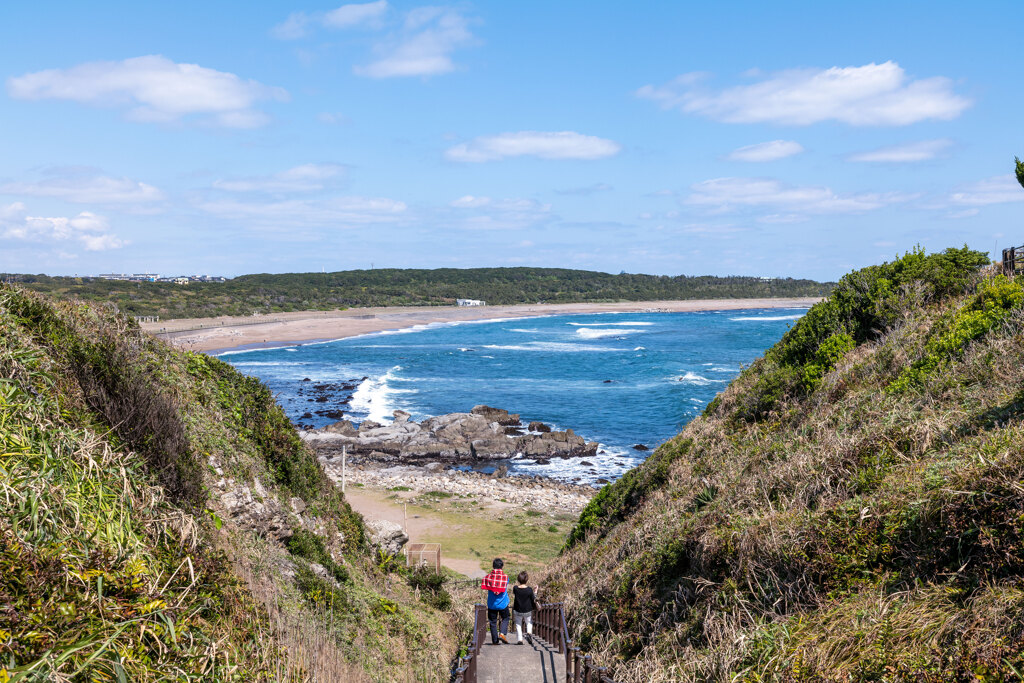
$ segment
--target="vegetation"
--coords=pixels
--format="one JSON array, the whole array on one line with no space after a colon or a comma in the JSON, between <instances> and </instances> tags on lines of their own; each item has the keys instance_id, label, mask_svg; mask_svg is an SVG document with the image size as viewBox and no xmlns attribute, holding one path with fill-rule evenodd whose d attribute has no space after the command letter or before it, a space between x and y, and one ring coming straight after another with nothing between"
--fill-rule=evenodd
<instances>
[{"instance_id":1,"label":"vegetation","mask_svg":"<svg viewBox=\"0 0 1024 683\"><path fill-rule=\"evenodd\" d=\"M331 273L265 274L244 275L222 283L194 283L187 285L164 283L110 281L102 279L0 274L0 278L12 281L35 291L99 303L112 303L129 315L158 315L166 319L311 310L330 310L349 307L409 305L454 305L457 298L483 299L490 304L515 304L732 298L823 296L829 292L832 283L787 279L762 280L756 277L662 276L605 273L562 268L509 268L443 269L429 270L405 269L356 270Z\"/></svg>"},{"instance_id":2,"label":"vegetation","mask_svg":"<svg viewBox=\"0 0 1024 683\"><path fill-rule=\"evenodd\" d=\"M265 386L212 358L174 350L140 332L132 320L93 305L53 300L6 285L0 296L0 681L67 681L446 680L447 654L456 650L461 623L439 592L392 580L367 547L362 524L301 442Z\"/></svg>"},{"instance_id":3,"label":"vegetation","mask_svg":"<svg viewBox=\"0 0 1024 683\"><path fill-rule=\"evenodd\" d=\"M918 250L892 262L852 273L841 279L829 300L817 305L674 439L659 447L648 461L599 493L585 510L542 589L567 602L574 631L600 662L613 664L615 680L631 682L813 680L1011 681L1024 676L1024 370L1024 283L994 274L983 255L964 248L928 255Z\"/></svg>"}]
</instances>

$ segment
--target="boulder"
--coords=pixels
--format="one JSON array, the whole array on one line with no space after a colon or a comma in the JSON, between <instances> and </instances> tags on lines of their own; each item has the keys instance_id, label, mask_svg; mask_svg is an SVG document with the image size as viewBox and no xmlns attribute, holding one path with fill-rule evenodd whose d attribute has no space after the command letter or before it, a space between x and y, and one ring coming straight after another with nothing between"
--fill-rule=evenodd
<instances>
[{"instance_id":1,"label":"boulder","mask_svg":"<svg viewBox=\"0 0 1024 683\"><path fill-rule=\"evenodd\" d=\"M485 418L489 422L495 422L501 426L520 425L519 414L510 414L505 410L484 405L477 405L472 408L471 413L475 415L479 415Z\"/></svg>"},{"instance_id":2,"label":"boulder","mask_svg":"<svg viewBox=\"0 0 1024 683\"><path fill-rule=\"evenodd\" d=\"M538 421L531 421L528 426L528 430L532 432L537 432L546 433L551 432L551 428L543 423Z\"/></svg>"},{"instance_id":3,"label":"boulder","mask_svg":"<svg viewBox=\"0 0 1024 683\"><path fill-rule=\"evenodd\" d=\"M409 537L399 524L385 520L371 520L366 522L366 528L371 546L378 548L385 554L391 556L396 556L400 554L404 545L409 541Z\"/></svg>"}]
</instances>

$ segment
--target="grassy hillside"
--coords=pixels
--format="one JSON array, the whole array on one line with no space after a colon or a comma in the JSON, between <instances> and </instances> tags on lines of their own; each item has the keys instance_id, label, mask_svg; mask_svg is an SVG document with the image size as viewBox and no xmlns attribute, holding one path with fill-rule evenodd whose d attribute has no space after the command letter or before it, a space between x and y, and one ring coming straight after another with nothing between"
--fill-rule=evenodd
<instances>
[{"instance_id":1,"label":"grassy hillside","mask_svg":"<svg viewBox=\"0 0 1024 683\"><path fill-rule=\"evenodd\" d=\"M362 524L298 438L266 387L212 358L173 350L140 332L134 323L104 308L49 299L14 287L0 287L0 681L194 681L303 680L443 680L461 628L445 594L420 575L411 575L369 552Z\"/></svg>"},{"instance_id":2,"label":"grassy hillside","mask_svg":"<svg viewBox=\"0 0 1024 683\"><path fill-rule=\"evenodd\" d=\"M767 297L816 296L827 294L832 284L805 280L783 279L767 281L752 277L662 276L605 273L579 270L522 267L512 268L441 269L433 270L399 269L358 270L327 273L269 274L244 275L223 283L195 283L184 286L164 283L141 283L30 275L0 275L35 291L101 303L111 302L130 315L159 315L165 318L199 317L307 310L330 310L347 307L406 305L454 305L456 298L480 298L491 304L549 303Z\"/></svg>"},{"instance_id":3,"label":"grassy hillside","mask_svg":"<svg viewBox=\"0 0 1024 683\"><path fill-rule=\"evenodd\" d=\"M574 629L621 681L917 680L932 681L1020 681L1024 666L1024 291L1020 283L981 269L985 256L965 249L927 256L920 252L844 276L828 301L817 305L679 435L659 448L647 462L601 492L583 513L546 587L569 602Z\"/></svg>"}]
</instances>

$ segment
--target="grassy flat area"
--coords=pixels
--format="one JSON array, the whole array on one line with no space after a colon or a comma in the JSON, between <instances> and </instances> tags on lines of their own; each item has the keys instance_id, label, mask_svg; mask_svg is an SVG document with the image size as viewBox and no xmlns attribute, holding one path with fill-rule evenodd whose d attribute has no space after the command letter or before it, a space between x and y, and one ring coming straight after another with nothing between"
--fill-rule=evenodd
<instances>
[{"instance_id":1,"label":"grassy flat area","mask_svg":"<svg viewBox=\"0 0 1024 683\"><path fill-rule=\"evenodd\" d=\"M563 513L553 514L534 509L517 507L498 501L486 501L472 497L442 497L439 492L416 495L415 491L397 491L352 487L346 496L354 508L365 516L387 519L403 523L403 503L407 504L411 542L441 543L443 558L459 560L462 573L466 573L467 562L488 571L494 557L503 557L506 562L506 572L512 574L524 569L531 572L546 567L557 555L576 520L576 516Z\"/></svg>"}]
</instances>

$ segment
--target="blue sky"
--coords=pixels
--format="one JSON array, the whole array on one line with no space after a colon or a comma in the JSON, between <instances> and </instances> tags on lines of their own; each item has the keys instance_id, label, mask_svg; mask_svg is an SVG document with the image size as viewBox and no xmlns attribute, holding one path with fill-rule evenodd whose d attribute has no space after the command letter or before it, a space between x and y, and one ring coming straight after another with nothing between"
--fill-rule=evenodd
<instances>
[{"instance_id":1,"label":"blue sky","mask_svg":"<svg viewBox=\"0 0 1024 683\"><path fill-rule=\"evenodd\" d=\"M986 251L1024 242L1024 192L1010 175L1014 154L1023 155L1021 66L1012 53L1024 15L1020 2L701 3L485 2L434 5L383 1L342 5L330 2L4 3L0 17L0 271L60 274L155 271L165 274L236 274L385 267L551 266L664 274L743 274L830 279L921 245L931 250L965 244Z\"/></svg>"}]
</instances>

